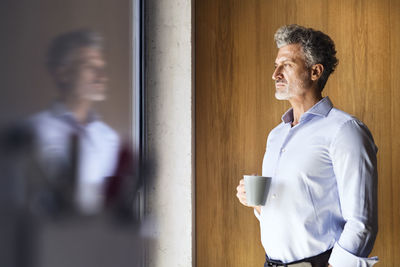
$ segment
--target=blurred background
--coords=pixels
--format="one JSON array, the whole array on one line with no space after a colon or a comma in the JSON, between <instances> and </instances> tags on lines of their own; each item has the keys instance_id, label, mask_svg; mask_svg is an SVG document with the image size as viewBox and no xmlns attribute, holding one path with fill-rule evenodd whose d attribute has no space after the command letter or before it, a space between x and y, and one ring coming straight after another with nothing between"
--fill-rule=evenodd
<instances>
[{"instance_id":1,"label":"blurred background","mask_svg":"<svg viewBox=\"0 0 400 267\"><path fill-rule=\"evenodd\" d=\"M142 240L139 223L142 211L141 180L138 173L140 140L139 111L139 78L140 74L139 59L140 22L139 1L129 0L112 1L104 0L67 1L57 0L19 1L5 0L0 2L0 76L1 86L0 109L1 153L0 266L20 267L31 266L140 266L143 262ZM119 200L110 205L104 201L100 210L90 214L83 214L77 211L67 211L59 207L39 211L26 206L33 206L28 202L35 198L26 195L34 195L42 188L30 190L26 181L42 174L37 170L35 154L30 154L35 137L24 123L37 113L50 108L58 96L57 86L46 68L46 54L52 40L58 35L81 29L90 29L103 37L104 43L103 57L106 64L107 86L106 100L95 103L94 108L100 119L115 133L116 141L114 154L115 166L109 175L114 177L106 193ZM47 207L55 204L53 200L45 199ZM83 156L78 152L71 152L72 158ZM93 166L100 168L102 164L100 160L97 167L95 157Z\"/></svg>"},{"instance_id":2,"label":"blurred background","mask_svg":"<svg viewBox=\"0 0 400 267\"><path fill-rule=\"evenodd\" d=\"M130 137L132 126L130 111L132 107L132 69L131 65L132 57L131 47L132 43L132 4L130 0L115 1L97 0L80 1L44 0L32 1L24 0L20 1L2 0L0 4L1 25L0 30L2 38L0 54L1 60L0 69L3 93L0 102L0 120L2 124L21 118L39 111L48 106L56 96L55 86L45 66L46 52L51 40L59 34L83 28L87 28L97 31L103 35L105 42L105 58L107 62L107 71L109 78L109 91L106 100L96 108L107 123L124 137Z\"/></svg>"}]
</instances>

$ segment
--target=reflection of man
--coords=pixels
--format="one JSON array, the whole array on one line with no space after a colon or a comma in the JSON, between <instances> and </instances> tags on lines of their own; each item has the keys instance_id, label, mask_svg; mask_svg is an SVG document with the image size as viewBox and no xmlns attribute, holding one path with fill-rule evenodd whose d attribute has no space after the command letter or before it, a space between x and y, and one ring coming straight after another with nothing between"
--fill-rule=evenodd
<instances>
[{"instance_id":1,"label":"reflection of man","mask_svg":"<svg viewBox=\"0 0 400 267\"><path fill-rule=\"evenodd\" d=\"M362 122L344 112L334 108L328 97L322 98L321 93L329 76L334 70L337 64L336 53L333 41L324 33L296 25L282 26L274 36L279 49L275 62L275 70L272 77L275 82L277 99L289 101L292 107L282 117L282 122L269 133L262 169L264 176L273 177L266 205L253 207L260 222L262 244L265 249L267 258L265 266L329 266L340 267L371 266L376 262L377 258L366 258L372 249L377 232L377 206L376 199L377 181L376 154L377 150L370 132ZM237 196L242 204L247 206L243 179L237 188Z\"/></svg>"},{"instance_id":2,"label":"reflection of man","mask_svg":"<svg viewBox=\"0 0 400 267\"><path fill-rule=\"evenodd\" d=\"M108 126L99 120L98 116L92 110L94 103L105 99L107 79L105 72L106 63L103 58L102 47L102 38L95 32L83 30L64 34L53 40L48 52L48 69L59 89L59 99L50 109L40 113L31 119L36 133L39 157L45 172L49 179L60 179L68 173L69 184L77 191L72 195L79 209L85 213L94 213L101 209L103 201L103 190L105 178L113 174L117 160L118 146L118 135Z\"/></svg>"}]
</instances>

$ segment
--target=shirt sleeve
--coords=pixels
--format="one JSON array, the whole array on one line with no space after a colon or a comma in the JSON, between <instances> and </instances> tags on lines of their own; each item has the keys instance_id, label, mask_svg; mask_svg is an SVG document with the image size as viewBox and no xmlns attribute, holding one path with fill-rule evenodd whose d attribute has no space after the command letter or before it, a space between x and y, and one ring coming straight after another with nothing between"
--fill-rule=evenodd
<instances>
[{"instance_id":1,"label":"shirt sleeve","mask_svg":"<svg viewBox=\"0 0 400 267\"><path fill-rule=\"evenodd\" d=\"M357 120L350 120L342 125L337 134L331 146L331 154L333 167L336 178L342 214L345 221L344 228L337 242L334 246L329 262L334 267L346 267L371 266L377 262L377 257L367 258L372 249L377 233L378 228L377 209L377 161L376 157L377 149L375 145L371 134L366 126Z\"/></svg>"},{"instance_id":2,"label":"shirt sleeve","mask_svg":"<svg viewBox=\"0 0 400 267\"><path fill-rule=\"evenodd\" d=\"M338 266L349 267L372 267L375 263L379 262L377 257L363 258L365 257L358 257L352 254L344 249L337 243L336 243L332 252L328 263L334 267Z\"/></svg>"}]
</instances>

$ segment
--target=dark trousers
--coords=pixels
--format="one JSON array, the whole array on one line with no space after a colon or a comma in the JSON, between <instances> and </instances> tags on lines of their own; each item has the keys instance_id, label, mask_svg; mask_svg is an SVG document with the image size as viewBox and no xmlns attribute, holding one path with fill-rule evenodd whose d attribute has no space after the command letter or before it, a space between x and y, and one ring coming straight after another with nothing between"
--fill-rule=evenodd
<instances>
[{"instance_id":1,"label":"dark trousers","mask_svg":"<svg viewBox=\"0 0 400 267\"><path fill-rule=\"evenodd\" d=\"M288 266L288 267L296 264L303 263L309 263L308 265L311 267L327 267L329 258L332 251L332 249L329 250L318 255L314 256L301 260L289 263L282 263L282 262L269 259L267 255L266 256L266 261L264 265L264 267L271 267L284 266L284 267Z\"/></svg>"}]
</instances>

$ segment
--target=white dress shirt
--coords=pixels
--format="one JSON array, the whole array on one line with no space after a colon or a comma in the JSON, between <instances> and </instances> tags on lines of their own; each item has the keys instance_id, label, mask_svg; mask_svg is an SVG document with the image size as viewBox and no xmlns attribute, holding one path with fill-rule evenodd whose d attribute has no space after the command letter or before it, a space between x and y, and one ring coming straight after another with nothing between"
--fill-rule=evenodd
<instances>
[{"instance_id":1,"label":"white dress shirt","mask_svg":"<svg viewBox=\"0 0 400 267\"><path fill-rule=\"evenodd\" d=\"M260 222L261 241L269 258L287 263L317 255L333 247L329 262L334 267L344 267L371 266L379 260L375 257L366 258L371 251L377 234L377 162L376 158L377 148L367 127L360 121L348 114L333 107L331 102L327 96L302 115L298 124L292 127L293 109L288 110L282 117L282 123L272 130L268 137L262 170L263 176L273 177L266 205L261 207L261 214L255 213Z\"/></svg>"},{"instance_id":2,"label":"white dress shirt","mask_svg":"<svg viewBox=\"0 0 400 267\"><path fill-rule=\"evenodd\" d=\"M65 164L69 164L70 159L72 136L76 136L79 140L78 142L77 183L75 198L78 207L83 213L90 214L98 212L102 207L104 196L104 185L107 178L114 174L118 158L119 144L119 140L118 136L114 130L98 119L98 116L92 112L87 123L83 124L78 123L71 112L66 109L61 103L55 103L50 110L47 110L33 116L30 121L35 131L37 140L39 159L46 175L49 177L56 177L58 172L62 169Z\"/></svg>"}]
</instances>

